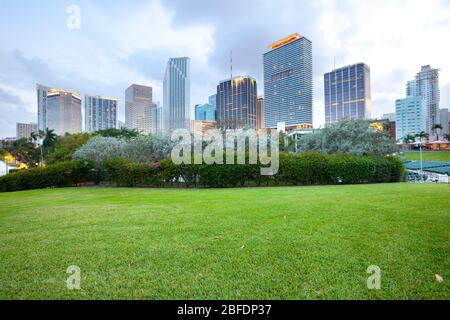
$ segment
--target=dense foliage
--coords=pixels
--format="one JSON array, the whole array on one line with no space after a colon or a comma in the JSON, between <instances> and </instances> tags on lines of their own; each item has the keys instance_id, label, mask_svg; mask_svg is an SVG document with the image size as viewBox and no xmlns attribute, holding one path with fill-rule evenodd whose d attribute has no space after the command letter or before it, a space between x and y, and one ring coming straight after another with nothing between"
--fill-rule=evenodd
<instances>
[{"instance_id":1,"label":"dense foliage","mask_svg":"<svg viewBox=\"0 0 450 320\"><path fill-rule=\"evenodd\" d=\"M297 142L297 152L300 153L308 151L318 151L330 154L341 153L355 155L374 155L383 156L395 153L398 149L394 140L390 139L387 133L378 131L371 127L369 121L363 120L345 120L327 125L324 129L316 130L312 133L300 137Z\"/></svg>"},{"instance_id":2,"label":"dense foliage","mask_svg":"<svg viewBox=\"0 0 450 320\"><path fill-rule=\"evenodd\" d=\"M93 171L92 167L88 162L82 161L72 161L70 162L63 162L46 167L42 167L25 170L16 171L5 176L0 177L0 192L50 188L61 187L75 186L83 182L92 181L93 179Z\"/></svg>"}]
</instances>

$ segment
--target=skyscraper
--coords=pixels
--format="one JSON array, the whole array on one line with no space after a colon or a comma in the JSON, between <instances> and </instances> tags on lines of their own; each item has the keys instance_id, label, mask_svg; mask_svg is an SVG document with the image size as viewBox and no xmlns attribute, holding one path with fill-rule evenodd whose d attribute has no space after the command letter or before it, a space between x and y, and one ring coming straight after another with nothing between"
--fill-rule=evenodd
<instances>
[{"instance_id":1,"label":"skyscraper","mask_svg":"<svg viewBox=\"0 0 450 320\"><path fill-rule=\"evenodd\" d=\"M190 107L190 59L187 57L183 57L179 58L170 58L166 67L163 88L163 129L169 132L179 128L190 129L190 123L191 114Z\"/></svg>"},{"instance_id":2,"label":"skyscraper","mask_svg":"<svg viewBox=\"0 0 450 320\"><path fill-rule=\"evenodd\" d=\"M112 128L116 128L117 124L117 99L113 98L97 96L85 95L85 132L92 132Z\"/></svg>"},{"instance_id":3,"label":"skyscraper","mask_svg":"<svg viewBox=\"0 0 450 320\"><path fill-rule=\"evenodd\" d=\"M153 131L154 133L158 133L161 132L162 128L162 108L159 103L158 101L157 103L153 103L152 112L152 117L153 125L152 123Z\"/></svg>"},{"instance_id":4,"label":"skyscraper","mask_svg":"<svg viewBox=\"0 0 450 320\"><path fill-rule=\"evenodd\" d=\"M222 81L217 87L217 123L220 128L225 129L248 128L252 128L256 129L257 125L257 87L256 80L248 76L239 76L229 80Z\"/></svg>"},{"instance_id":5,"label":"skyscraper","mask_svg":"<svg viewBox=\"0 0 450 320\"><path fill-rule=\"evenodd\" d=\"M40 131L44 131L47 127L47 93L51 88L47 86L39 85L41 84L36 84L37 95L38 117L38 130Z\"/></svg>"},{"instance_id":6,"label":"skyscraper","mask_svg":"<svg viewBox=\"0 0 450 320\"><path fill-rule=\"evenodd\" d=\"M264 104L264 98L261 96L257 98L257 129L260 130L264 128L263 116Z\"/></svg>"},{"instance_id":7,"label":"skyscraper","mask_svg":"<svg viewBox=\"0 0 450 320\"><path fill-rule=\"evenodd\" d=\"M17 123L16 126L16 138L19 139L30 139L33 132L37 133L38 130L37 125L36 123Z\"/></svg>"},{"instance_id":8,"label":"skyscraper","mask_svg":"<svg viewBox=\"0 0 450 320\"><path fill-rule=\"evenodd\" d=\"M125 124L128 129L135 129L145 134L152 133L152 87L145 86L141 85L133 84L128 88L126 89L125 96Z\"/></svg>"},{"instance_id":9,"label":"skyscraper","mask_svg":"<svg viewBox=\"0 0 450 320\"><path fill-rule=\"evenodd\" d=\"M421 70L416 76L415 80L416 86L415 90L417 96L421 96L422 100L422 104L424 120L424 131L430 135L431 138L433 131L433 126L439 123L439 104L440 100L439 79L439 69L432 69L429 64L425 66L422 66Z\"/></svg>"},{"instance_id":10,"label":"skyscraper","mask_svg":"<svg viewBox=\"0 0 450 320\"><path fill-rule=\"evenodd\" d=\"M371 116L371 96L370 69L366 64L362 63L356 64L337 69L324 75L325 111L325 119L327 124L335 122L344 119L369 119Z\"/></svg>"},{"instance_id":11,"label":"skyscraper","mask_svg":"<svg viewBox=\"0 0 450 320\"><path fill-rule=\"evenodd\" d=\"M40 102L45 102L42 106L42 120L39 116L40 124L44 130L47 128L54 130L56 134L61 135L68 133L73 134L82 132L82 116L81 107L82 103L80 94L76 92L53 88L42 90L42 87L38 89L38 107ZM46 98L43 97L44 92L46 92Z\"/></svg>"},{"instance_id":12,"label":"skyscraper","mask_svg":"<svg viewBox=\"0 0 450 320\"><path fill-rule=\"evenodd\" d=\"M288 37L280 40L269 46L271 50L263 55L264 67L264 123L266 128L277 128L280 124L293 129L312 128L313 122L313 79L312 56L312 42L305 37L296 33Z\"/></svg>"},{"instance_id":13,"label":"skyscraper","mask_svg":"<svg viewBox=\"0 0 450 320\"><path fill-rule=\"evenodd\" d=\"M442 108L444 109L440 109L440 118L439 120L441 125L443 129L441 130L442 134L442 135L449 134L449 130L450 126L449 124L450 120L450 114L449 109L445 108L446 109Z\"/></svg>"},{"instance_id":14,"label":"skyscraper","mask_svg":"<svg viewBox=\"0 0 450 320\"><path fill-rule=\"evenodd\" d=\"M54 130L56 134L74 133L78 133L82 131L81 97L79 93L36 84L37 94L38 116L38 130L44 131L48 128Z\"/></svg>"},{"instance_id":15,"label":"skyscraper","mask_svg":"<svg viewBox=\"0 0 450 320\"><path fill-rule=\"evenodd\" d=\"M401 142L406 135L415 135L423 131L424 131L422 100L421 97L415 96L409 96L402 99L396 100L396 139Z\"/></svg>"}]
</instances>

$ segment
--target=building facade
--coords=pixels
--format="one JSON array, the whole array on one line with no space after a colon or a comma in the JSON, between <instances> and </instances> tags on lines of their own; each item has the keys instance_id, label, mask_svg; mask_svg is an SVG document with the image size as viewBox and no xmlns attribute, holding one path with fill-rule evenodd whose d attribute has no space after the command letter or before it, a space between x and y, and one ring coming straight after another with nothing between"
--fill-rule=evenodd
<instances>
[{"instance_id":1,"label":"building facade","mask_svg":"<svg viewBox=\"0 0 450 320\"><path fill-rule=\"evenodd\" d=\"M153 103L152 114L153 127L154 133L158 133L162 131L162 125L163 127L162 118L162 108L159 103L158 101L157 103Z\"/></svg>"},{"instance_id":2,"label":"building facade","mask_svg":"<svg viewBox=\"0 0 450 320\"><path fill-rule=\"evenodd\" d=\"M217 124L219 128L224 129L251 128L256 129L257 125L257 85L256 80L248 76L239 76L232 79L220 82L217 88Z\"/></svg>"},{"instance_id":3,"label":"building facade","mask_svg":"<svg viewBox=\"0 0 450 320\"><path fill-rule=\"evenodd\" d=\"M397 100L396 103L396 137L397 141L402 142L403 138L407 135L415 135L425 130L424 129L422 101L421 97L415 96L410 96L405 98Z\"/></svg>"},{"instance_id":4,"label":"building facade","mask_svg":"<svg viewBox=\"0 0 450 320\"><path fill-rule=\"evenodd\" d=\"M425 66L422 66L421 71L416 75L415 82L415 89L416 91L414 95L422 97L422 103L424 122L424 131L432 137L433 133L433 125L440 124L439 117L440 89L439 91L439 69L432 69L429 64Z\"/></svg>"},{"instance_id":5,"label":"building facade","mask_svg":"<svg viewBox=\"0 0 450 320\"><path fill-rule=\"evenodd\" d=\"M38 127L37 123L16 123L16 138L19 139L30 139L32 133L37 133L38 131Z\"/></svg>"},{"instance_id":6,"label":"building facade","mask_svg":"<svg viewBox=\"0 0 450 320\"><path fill-rule=\"evenodd\" d=\"M296 33L269 46L271 50L263 55L264 71L264 124L266 128L278 128L282 123L284 127L306 128L312 128L313 122L313 78L312 55L312 44L310 40Z\"/></svg>"},{"instance_id":7,"label":"building facade","mask_svg":"<svg viewBox=\"0 0 450 320\"><path fill-rule=\"evenodd\" d=\"M261 96L257 98L257 130L260 130L264 128L263 114L264 106L264 98Z\"/></svg>"},{"instance_id":8,"label":"building facade","mask_svg":"<svg viewBox=\"0 0 450 320\"><path fill-rule=\"evenodd\" d=\"M212 104L206 103L204 104L197 104L194 109L195 109L195 120L215 121L216 119L216 109Z\"/></svg>"},{"instance_id":9,"label":"building facade","mask_svg":"<svg viewBox=\"0 0 450 320\"><path fill-rule=\"evenodd\" d=\"M439 116L440 123L443 129L441 130L442 134L442 135L449 134L450 120L450 114L449 109L445 108L446 109L440 109L440 118Z\"/></svg>"},{"instance_id":10,"label":"building facade","mask_svg":"<svg viewBox=\"0 0 450 320\"><path fill-rule=\"evenodd\" d=\"M54 130L55 133L59 135L63 135L67 133L73 134L82 132L82 102L81 95L77 92L61 90L61 89L52 88L47 91L44 127L50 129Z\"/></svg>"},{"instance_id":11,"label":"building facade","mask_svg":"<svg viewBox=\"0 0 450 320\"><path fill-rule=\"evenodd\" d=\"M326 124L332 123L344 119L369 119L371 116L371 96L370 69L366 64L362 63L356 64L337 69L324 75L325 113L325 118Z\"/></svg>"},{"instance_id":12,"label":"building facade","mask_svg":"<svg viewBox=\"0 0 450 320\"><path fill-rule=\"evenodd\" d=\"M189 129L190 127L191 112L190 107L190 59L187 57L183 57L179 58L170 58L166 67L163 88L163 130L170 132L176 129L182 128Z\"/></svg>"},{"instance_id":13,"label":"building facade","mask_svg":"<svg viewBox=\"0 0 450 320\"><path fill-rule=\"evenodd\" d=\"M40 131L44 131L47 127L47 95L48 91L52 88L43 85L37 84L36 87L37 95L38 117L38 130Z\"/></svg>"},{"instance_id":14,"label":"building facade","mask_svg":"<svg viewBox=\"0 0 450 320\"><path fill-rule=\"evenodd\" d=\"M85 95L85 111L84 115L85 119L85 132L93 132L117 127L117 99L113 98L97 96Z\"/></svg>"},{"instance_id":15,"label":"building facade","mask_svg":"<svg viewBox=\"0 0 450 320\"><path fill-rule=\"evenodd\" d=\"M152 87L134 84L133 84L128 88L126 89L125 96L125 126L129 129L134 129L145 134L153 133L152 122L152 108L153 104L152 99L153 91Z\"/></svg>"}]
</instances>

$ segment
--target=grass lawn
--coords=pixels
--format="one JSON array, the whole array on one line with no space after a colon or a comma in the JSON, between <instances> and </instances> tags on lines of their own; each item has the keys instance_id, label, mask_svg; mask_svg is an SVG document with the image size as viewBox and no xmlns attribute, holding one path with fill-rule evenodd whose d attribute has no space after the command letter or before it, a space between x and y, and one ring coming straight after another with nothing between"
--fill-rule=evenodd
<instances>
[{"instance_id":1,"label":"grass lawn","mask_svg":"<svg viewBox=\"0 0 450 320\"><path fill-rule=\"evenodd\" d=\"M435 161L450 162L450 152L423 152L423 160L426 161ZM420 160L420 152L417 152L414 151L410 152L406 152L404 153L406 158L406 160Z\"/></svg>"},{"instance_id":2,"label":"grass lawn","mask_svg":"<svg viewBox=\"0 0 450 320\"><path fill-rule=\"evenodd\" d=\"M373 185L263 188L209 190L76 188L33 191L0 194L0 299L143 299L448 299L450 290L450 242L449 233L450 211L450 190L448 185L426 184L381 184ZM71 265L80 266L82 275L81 290L70 291L66 287L66 269ZM382 271L381 290L368 290L366 282L369 275L366 271L369 265L378 265ZM438 284L434 274L442 275L444 282Z\"/></svg>"}]
</instances>

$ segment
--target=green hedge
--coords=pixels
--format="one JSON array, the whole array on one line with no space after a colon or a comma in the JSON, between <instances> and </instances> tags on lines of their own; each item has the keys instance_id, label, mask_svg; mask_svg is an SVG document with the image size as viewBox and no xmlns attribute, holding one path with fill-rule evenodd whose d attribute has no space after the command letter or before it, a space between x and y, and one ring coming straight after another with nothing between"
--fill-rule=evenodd
<instances>
[{"instance_id":1,"label":"green hedge","mask_svg":"<svg viewBox=\"0 0 450 320\"><path fill-rule=\"evenodd\" d=\"M80 183L88 181L93 181L93 170L91 165L84 161L77 161L73 162L64 162L45 167L16 171L5 176L0 177L0 192L16 191L25 190L75 186Z\"/></svg>"},{"instance_id":2,"label":"green hedge","mask_svg":"<svg viewBox=\"0 0 450 320\"><path fill-rule=\"evenodd\" d=\"M123 160L106 161L100 170L95 171L89 163L81 161L60 163L43 168L37 168L15 172L0 178L0 192L57 187L74 186L82 182L90 181L98 183L102 181L112 185L127 187L149 186L156 187L206 187L215 188L272 185L308 185L331 184L348 184L394 182L403 181L405 174L405 169L401 160L395 157L366 157L346 155L329 155L321 153L309 152L298 155L281 154L279 172L274 176L260 176L260 165L174 165L171 160L163 160L158 163L148 164L129 163Z\"/></svg>"},{"instance_id":3,"label":"green hedge","mask_svg":"<svg viewBox=\"0 0 450 320\"><path fill-rule=\"evenodd\" d=\"M405 170L402 161L395 157L366 157L346 155L328 155L321 153L309 152L298 155L286 154L280 154L280 166L278 174L274 176L260 176L260 165L175 165L169 160L162 161L157 164L142 164L128 163L119 160L106 162L104 165L106 173L106 181L121 186L133 187L138 186L151 186L164 187L168 186L207 187L217 188L230 187L272 185L308 185L331 184L348 184L394 182L403 181Z\"/></svg>"}]
</instances>

